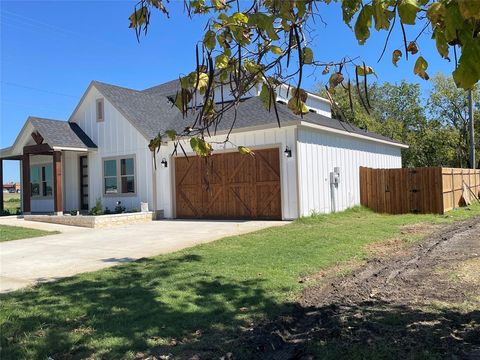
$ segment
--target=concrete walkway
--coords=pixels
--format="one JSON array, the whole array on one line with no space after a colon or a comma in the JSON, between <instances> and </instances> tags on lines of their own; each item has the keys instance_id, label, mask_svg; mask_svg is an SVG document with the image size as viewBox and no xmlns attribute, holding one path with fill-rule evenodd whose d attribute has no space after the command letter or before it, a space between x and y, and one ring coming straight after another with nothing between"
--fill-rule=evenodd
<instances>
[{"instance_id":1,"label":"concrete walkway","mask_svg":"<svg viewBox=\"0 0 480 360\"><path fill-rule=\"evenodd\" d=\"M283 225L289 223L278 221L198 221L164 220L147 223L101 229L91 229L26 221L12 217L0 220L0 224L58 231L63 233L48 236L4 242L0 243L0 292L8 292L41 282L50 281L84 272L92 271L145 257L171 252L199 244L213 241L228 236L246 233L273 226Z\"/></svg>"}]
</instances>

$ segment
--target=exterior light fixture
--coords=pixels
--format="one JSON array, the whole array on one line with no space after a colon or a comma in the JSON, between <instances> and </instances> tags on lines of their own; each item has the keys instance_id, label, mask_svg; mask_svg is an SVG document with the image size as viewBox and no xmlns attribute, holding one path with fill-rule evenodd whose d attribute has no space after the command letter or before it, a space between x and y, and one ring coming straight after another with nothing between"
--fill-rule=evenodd
<instances>
[{"instance_id":1,"label":"exterior light fixture","mask_svg":"<svg viewBox=\"0 0 480 360\"><path fill-rule=\"evenodd\" d=\"M164 157L161 162L161 165L165 168L167 168L168 164L166 159Z\"/></svg>"},{"instance_id":2,"label":"exterior light fixture","mask_svg":"<svg viewBox=\"0 0 480 360\"><path fill-rule=\"evenodd\" d=\"M292 151L289 146L286 146L286 148L284 152L285 156L288 158L292 157Z\"/></svg>"}]
</instances>

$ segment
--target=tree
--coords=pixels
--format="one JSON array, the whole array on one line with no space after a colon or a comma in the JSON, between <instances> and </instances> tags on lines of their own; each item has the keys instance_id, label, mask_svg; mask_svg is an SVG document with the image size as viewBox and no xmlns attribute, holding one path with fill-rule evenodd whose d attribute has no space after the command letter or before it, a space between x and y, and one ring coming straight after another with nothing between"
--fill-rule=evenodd
<instances>
[{"instance_id":1,"label":"tree","mask_svg":"<svg viewBox=\"0 0 480 360\"><path fill-rule=\"evenodd\" d=\"M345 81L346 69L351 68L355 75L353 87L348 79L348 89L354 88L362 99L360 84L361 78L367 90L367 80L374 72L373 68L356 59L343 58L337 61L320 62L308 45L318 12L318 4L331 5L338 2L327 0L184 0L187 16L210 15L201 44L197 49L197 67L193 72L181 78L181 88L176 97L175 104L185 115L195 98L194 104L200 108L193 126L188 128L181 134L171 131L167 134L158 134L176 140L180 136L190 136L192 148L200 155L208 156L213 148L205 140L205 135L220 122L224 111L237 106L242 96L261 80L264 84L260 96L269 108L275 107L275 89L279 82L296 82L288 106L295 114L303 114L307 112L305 101L308 95L301 87L305 66L322 67L324 75L329 76L327 89L331 97L335 95L336 88ZM348 27L353 27L355 36L361 45L369 39L372 30L383 31L387 34L382 56L396 25L401 29L403 49L395 49L391 56L394 65L403 57L416 56L424 40L421 36L427 28L431 29L440 56L449 60L450 49L462 51L453 75L456 85L461 88L471 88L480 78L480 15L480 0L340 0L342 20ZM147 31L153 10L157 9L168 15L168 0L139 0L130 19L130 27L134 29L138 38ZM234 100L221 110L215 107L214 94L227 84L231 86ZM428 61L419 55L414 64L414 73L427 81ZM407 40L405 27L420 26L421 30L415 38ZM153 149L162 142L157 139L150 144ZM366 100L361 103L368 107L368 94L362 94Z\"/></svg>"},{"instance_id":2,"label":"tree","mask_svg":"<svg viewBox=\"0 0 480 360\"><path fill-rule=\"evenodd\" d=\"M466 92L456 87L452 79L439 74L433 77L433 87L427 99L423 100L420 91L420 87L416 84L409 84L403 81L398 84L385 83L381 84L375 83L367 87L372 107L369 111L362 106L357 93L350 97L348 92L344 89L339 90L336 97L336 105L334 109L334 116L339 117L359 127L382 134L398 141L409 144L410 148L403 151L403 167L440 166L465 167L468 163L468 115ZM480 127L480 114L474 114L477 122L477 128ZM478 109L478 88L474 93ZM477 131L477 150L479 138Z\"/></svg>"},{"instance_id":3,"label":"tree","mask_svg":"<svg viewBox=\"0 0 480 360\"><path fill-rule=\"evenodd\" d=\"M467 92L456 87L452 79L446 77L442 74L437 74L433 79L433 87L428 102L428 107L431 117L439 122L445 128L449 129L454 135L456 139L455 144L455 149L457 160L456 164L460 167L471 167L469 156L469 128L468 101ZM473 93L474 108L479 109L480 101L480 92L478 88L474 88ZM476 119L476 128L480 129L480 112L474 109L474 119ZM476 148L478 149L479 140L478 131L476 132Z\"/></svg>"}]
</instances>

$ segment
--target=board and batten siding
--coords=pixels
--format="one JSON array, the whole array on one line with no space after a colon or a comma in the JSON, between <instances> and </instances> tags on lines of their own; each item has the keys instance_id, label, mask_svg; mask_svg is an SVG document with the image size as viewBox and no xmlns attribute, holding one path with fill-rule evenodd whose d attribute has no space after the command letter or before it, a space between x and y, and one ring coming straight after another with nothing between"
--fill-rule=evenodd
<instances>
[{"instance_id":1,"label":"board and batten siding","mask_svg":"<svg viewBox=\"0 0 480 360\"><path fill-rule=\"evenodd\" d=\"M296 162L296 155L294 151L291 158L286 158L283 153L287 145L294 150L296 141L296 129L293 125L280 128L260 129L250 131L234 132L230 135L230 143L222 144L213 144L214 153L220 153L224 151L238 151L236 146L246 146L252 148L254 152L256 148L279 148L281 181L282 220L293 219L298 217L297 171ZM157 168L156 173L157 201L158 209L163 210L165 218L171 218L175 217L175 202L174 159L172 155L174 145L170 142L162 147L156 158ZM222 141L226 138L224 134L208 139L208 141ZM182 142L187 154L192 152L187 140ZM168 168L162 167L160 163L163 157L168 161ZM178 153L181 154L180 148Z\"/></svg>"},{"instance_id":2,"label":"board and batten siding","mask_svg":"<svg viewBox=\"0 0 480 360\"><path fill-rule=\"evenodd\" d=\"M401 168L401 148L365 139L356 138L339 134L299 127L298 132L298 142L297 146L299 159L298 171L300 202L300 216L308 216L314 213L328 213L332 211L330 176L335 167L340 167L340 182L334 190L336 212L360 204L359 166L378 168Z\"/></svg>"},{"instance_id":3,"label":"board and batten siding","mask_svg":"<svg viewBox=\"0 0 480 360\"><path fill-rule=\"evenodd\" d=\"M148 148L148 143L145 137L93 86L92 86L70 121L76 122L98 147L98 150L89 152L88 156L89 190L89 209L94 206L97 198L101 198L103 207L108 207L111 211L115 208L117 201L121 201L122 205L129 209L140 209L140 202L148 202L150 210L153 206L152 171L151 153ZM132 154L135 158L135 181L136 193L132 195L103 195L103 159L111 157L128 156ZM96 99L104 98L104 121L96 122ZM70 189L79 195L79 189Z\"/></svg>"}]
</instances>

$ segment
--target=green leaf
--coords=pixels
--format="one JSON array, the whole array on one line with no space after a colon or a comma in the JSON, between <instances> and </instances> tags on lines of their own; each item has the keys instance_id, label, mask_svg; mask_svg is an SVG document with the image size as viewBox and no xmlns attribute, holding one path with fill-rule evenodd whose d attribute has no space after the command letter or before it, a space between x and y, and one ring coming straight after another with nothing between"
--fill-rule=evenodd
<instances>
[{"instance_id":1,"label":"green leaf","mask_svg":"<svg viewBox=\"0 0 480 360\"><path fill-rule=\"evenodd\" d=\"M359 10L362 3L362 0L343 0L341 3L342 9L343 21L348 25L350 25L350 23L354 16L358 11Z\"/></svg>"},{"instance_id":2,"label":"green leaf","mask_svg":"<svg viewBox=\"0 0 480 360\"><path fill-rule=\"evenodd\" d=\"M190 145L192 149L197 155L202 156L210 156L213 150L212 146L203 139L196 137L192 137L190 140Z\"/></svg>"},{"instance_id":3,"label":"green leaf","mask_svg":"<svg viewBox=\"0 0 480 360\"><path fill-rule=\"evenodd\" d=\"M414 74L418 75L420 77L425 80L428 80L429 78L428 73L427 75L426 70L428 67L428 63L421 55L416 61L414 67Z\"/></svg>"},{"instance_id":4,"label":"green leaf","mask_svg":"<svg viewBox=\"0 0 480 360\"><path fill-rule=\"evenodd\" d=\"M177 132L174 130L167 130L166 129L165 134L170 140L175 140L177 135Z\"/></svg>"},{"instance_id":5,"label":"green leaf","mask_svg":"<svg viewBox=\"0 0 480 360\"><path fill-rule=\"evenodd\" d=\"M272 45L271 47L270 45L270 48L271 52L277 55L279 55L283 54L283 51L281 47Z\"/></svg>"},{"instance_id":6,"label":"green leaf","mask_svg":"<svg viewBox=\"0 0 480 360\"><path fill-rule=\"evenodd\" d=\"M238 149L241 154L246 155L255 156L255 154L250 148L243 146L238 146Z\"/></svg>"},{"instance_id":7,"label":"green leaf","mask_svg":"<svg viewBox=\"0 0 480 360\"><path fill-rule=\"evenodd\" d=\"M373 4L373 15L375 22L375 29L378 31L382 29L387 30L390 28L390 20L385 9L381 0L374 0L372 6Z\"/></svg>"},{"instance_id":8,"label":"green leaf","mask_svg":"<svg viewBox=\"0 0 480 360\"><path fill-rule=\"evenodd\" d=\"M136 28L142 26L146 21L149 12L147 7L143 6L141 8L137 10L129 17L130 23L129 28Z\"/></svg>"},{"instance_id":9,"label":"green leaf","mask_svg":"<svg viewBox=\"0 0 480 360\"><path fill-rule=\"evenodd\" d=\"M209 50L213 50L215 48L216 42L216 35L214 31L210 30L208 30L205 34L203 42L205 47Z\"/></svg>"},{"instance_id":10,"label":"green leaf","mask_svg":"<svg viewBox=\"0 0 480 360\"><path fill-rule=\"evenodd\" d=\"M441 23L442 22L444 18L446 13L446 9L443 3L435 2L434 1L429 7L427 11L427 17L430 21L434 27Z\"/></svg>"},{"instance_id":11,"label":"green leaf","mask_svg":"<svg viewBox=\"0 0 480 360\"><path fill-rule=\"evenodd\" d=\"M398 49L397 49L393 51L392 56L392 63L396 66L398 66L397 63L402 56L403 55L401 51Z\"/></svg>"},{"instance_id":12,"label":"green leaf","mask_svg":"<svg viewBox=\"0 0 480 360\"><path fill-rule=\"evenodd\" d=\"M461 15L466 19L469 19L480 20L480 1L476 0L458 0L458 4Z\"/></svg>"},{"instance_id":13,"label":"green leaf","mask_svg":"<svg viewBox=\"0 0 480 360\"><path fill-rule=\"evenodd\" d=\"M449 46L446 40L445 33L438 28L435 28L432 37L436 42L436 46L437 50L442 57L446 59L449 59Z\"/></svg>"},{"instance_id":14,"label":"green leaf","mask_svg":"<svg viewBox=\"0 0 480 360\"><path fill-rule=\"evenodd\" d=\"M465 89L470 89L479 81L480 77L480 38L479 37L472 39L462 47L462 52L457 69L453 73L453 77L455 82L458 87Z\"/></svg>"},{"instance_id":15,"label":"green leaf","mask_svg":"<svg viewBox=\"0 0 480 360\"><path fill-rule=\"evenodd\" d=\"M355 35L360 45L363 45L370 36L370 28L372 24L372 17L373 9L371 5L365 5L360 12L358 16L354 27Z\"/></svg>"},{"instance_id":16,"label":"green leaf","mask_svg":"<svg viewBox=\"0 0 480 360\"><path fill-rule=\"evenodd\" d=\"M303 63L306 64L312 64L313 62L313 52L311 48L305 47L302 49L302 53Z\"/></svg>"},{"instance_id":17,"label":"green leaf","mask_svg":"<svg viewBox=\"0 0 480 360\"><path fill-rule=\"evenodd\" d=\"M273 103L276 99L276 95L277 97L275 90L267 85L268 84L263 83L261 91L259 95L260 99L266 108L269 109L272 105L272 101Z\"/></svg>"},{"instance_id":18,"label":"green leaf","mask_svg":"<svg viewBox=\"0 0 480 360\"><path fill-rule=\"evenodd\" d=\"M226 8L225 1L226 0L211 0L213 7L217 10L221 10Z\"/></svg>"},{"instance_id":19,"label":"green leaf","mask_svg":"<svg viewBox=\"0 0 480 360\"><path fill-rule=\"evenodd\" d=\"M228 67L230 57L224 54L220 54L222 55L218 55L215 59L215 64L216 68L220 69L224 69Z\"/></svg>"},{"instance_id":20,"label":"green leaf","mask_svg":"<svg viewBox=\"0 0 480 360\"><path fill-rule=\"evenodd\" d=\"M329 81L329 88L332 90L337 86L342 83L342 82L344 79L344 77L342 73L334 73L330 76Z\"/></svg>"},{"instance_id":21,"label":"green leaf","mask_svg":"<svg viewBox=\"0 0 480 360\"><path fill-rule=\"evenodd\" d=\"M248 22L248 16L243 13L239 12L235 12L231 17L235 23L240 24L247 24Z\"/></svg>"},{"instance_id":22,"label":"green leaf","mask_svg":"<svg viewBox=\"0 0 480 360\"><path fill-rule=\"evenodd\" d=\"M303 89L298 89L298 88L292 90L292 96L289 100L287 104L288 107L294 114L299 115L308 113L309 111L305 103L306 100L308 95L307 94Z\"/></svg>"},{"instance_id":23,"label":"green leaf","mask_svg":"<svg viewBox=\"0 0 480 360\"><path fill-rule=\"evenodd\" d=\"M364 66L366 67L359 65L356 66L358 75L360 75L361 76L374 74L375 76L375 72L373 68L369 66Z\"/></svg>"},{"instance_id":24,"label":"green leaf","mask_svg":"<svg viewBox=\"0 0 480 360\"><path fill-rule=\"evenodd\" d=\"M405 24L414 25L415 23L417 13L420 9L416 0L401 0L400 4L398 6L398 12L401 22Z\"/></svg>"},{"instance_id":25,"label":"green leaf","mask_svg":"<svg viewBox=\"0 0 480 360\"><path fill-rule=\"evenodd\" d=\"M457 31L463 27L464 20L460 13L457 3L449 3L448 7L447 5L444 21L445 25L445 37L448 43L459 40L457 38Z\"/></svg>"}]
</instances>

